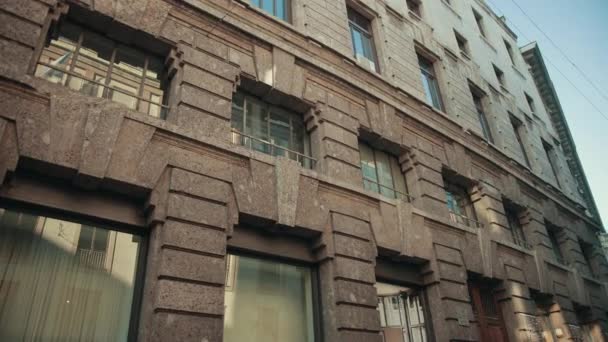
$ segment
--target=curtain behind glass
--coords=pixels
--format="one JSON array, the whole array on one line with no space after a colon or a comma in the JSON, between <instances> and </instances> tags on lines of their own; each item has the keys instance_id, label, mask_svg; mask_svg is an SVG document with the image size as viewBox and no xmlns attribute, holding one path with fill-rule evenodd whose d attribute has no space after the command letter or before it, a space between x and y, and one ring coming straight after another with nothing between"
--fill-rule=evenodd
<instances>
[{"instance_id":1,"label":"curtain behind glass","mask_svg":"<svg viewBox=\"0 0 608 342\"><path fill-rule=\"evenodd\" d=\"M84 228L80 224L0 209L0 341L125 341L127 337L139 243L132 235L90 227ZM81 240L80 235L81 231L87 233ZM90 248L84 248L86 239Z\"/></svg>"},{"instance_id":2,"label":"curtain behind glass","mask_svg":"<svg viewBox=\"0 0 608 342\"><path fill-rule=\"evenodd\" d=\"M224 342L314 342L312 305L311 272L308 268L239 256L229 255L228 276L225 297Z\"/></svg>"}]
</instances>

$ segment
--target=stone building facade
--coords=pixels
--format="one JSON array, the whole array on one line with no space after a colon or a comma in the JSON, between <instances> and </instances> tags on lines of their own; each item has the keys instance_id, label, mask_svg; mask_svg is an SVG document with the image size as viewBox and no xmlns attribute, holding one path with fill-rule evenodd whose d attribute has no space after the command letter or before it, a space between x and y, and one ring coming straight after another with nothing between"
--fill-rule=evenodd
<instances>
[{"instance_id":1,"label":"stone building facade","mask_svg":"<svg viewBox=\"0 0 608 342\"><path fill-rule=\"evenodd\" d=\"M585 212L593 205L578 190L556 130L512 32L482 0L7 0L0 2L0 248L0 340L51 337L59 340L240 341L605 341L608 330L608 264L597 236L603 229L598 217Z\"/></svg>"}]
</instances>

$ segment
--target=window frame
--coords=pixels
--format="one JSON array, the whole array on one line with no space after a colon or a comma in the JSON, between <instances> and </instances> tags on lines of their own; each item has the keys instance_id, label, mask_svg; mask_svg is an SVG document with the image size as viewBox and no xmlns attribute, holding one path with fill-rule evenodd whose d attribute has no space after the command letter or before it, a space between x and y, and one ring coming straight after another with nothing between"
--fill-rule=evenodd
<instances>
[{"instance_id":1,"label":"window frame","mask_svg":"<svg viewBox=\"0 0 608 342\"><path fill-rule=\"evenodd\" d=\"M408 12L413 13L418 19L422 19L422 4L420 0L406 0L406 6L408 10ZM412 6L409 5L411 4Z\"/></svg>"},{"instance_id":2,"label":"window frame","mask_svg":"<svg viewBox=\"0 0 608 342\"><path fill-rule=\"evenodd\" d=\"M52 23L45 35L45 41L41 48L31 71L34 76L41 79L48 79L37 75L40 66L62 73L62 79L58 82L49 81L88 96L105 99L123 105L132 110L145 115L154 116L150 114L151 108L158 106L158 119L166 120L171 108L169 104L169 98L172 92L172 75L169 71L166 62L167 57L153 51L147 48L124 42L114 37L110 37L105 33L81 20L77 20L73 17L84 13L85 19L88 14L93 19L108 18L96 13L92 13L85 9L77 6L71 6L69 12L57 21ZM97 73L91 78L76 72L81 50L86 49L83 44L86 35L92 37L99 36L111 42L112 52L109 59L105 60L108 64L105 74L98 81ZM110 84L117 79L113 69L116 68L116 56L122 51L134 51L144 57L141 76L137 76L138 82L136 92L133 93ZM51 44L52 40L66 36L61 34L61 27L67 24L77 29L78 39L73 41L74 47L68 64L63 68L55 66L50 62L41 62L45 51ZM153 59L160 63L161 71L158 75L159 89L162 93L159 103L152 102L150 94L150 100L144 96L145 84L149 78L148 74L149 68ZM74 79L99 87L97 96L83 92L84 84L77 90L71 87L70 82ZM135 103L134 107L113 99L111 94L118 93L134 99ZM144 110L142 103L147 104L148 109ZM136 30L125 26L129 32ZM78 14L71 14L72 10ZM123 24L116 24L123 28Z\"/></svg>"},{"instance_id":3,"label":"window frame","mask_svg":"<svg viewBox=\"0 0 608 342\"><path fill-rule=\"evenodd\" d=\"M243 146L251 150L266 154L274 157L281 156L297 161L300 165L311 169L315 169L316 160L312 156L312 151L311 138L307 130L303 115L280 106L270 103L243 90L239 89L233 94L231 106L231 121L232 143ZM289 146L285 147L278 145L272 141L271 130L271 114L274 112L289 117ZM266 134L264 138L260 138L246 131L247 123L247 111L248 101L254 104L266 119ZM243 100L242 113L242 131L235 127L234 113L235 109L237 96L241 96ZM303 150L300 152L294 149L296 134L294 124L294 118L300 118L301 122L303 141L301 142ZM254 139L258 143L264 144L264 152L252 147ZM285 154L273 154L277 149L282 150ZM290 158L293 153L297 159ZM269 151L265 152L267 146ZM249 141L248 145L245 141Z\"/></svg>"},{"instance_id":4,"label":"window frame","mask_svg":"<svg viewBox=\"0 0 608 342\"><path fill-rule=\"evenodd\" d=\"M419 286L413 286L407 285L382 278L377 278L376 284L381 284L398 287L406 287L412 291L412 294L405 295L403 292L396 295L379 295L376 286L374 286L377 295L378 303L376 306L376 310L379 315L381 328L399 327L405 330L407 328L408 340L412 341L413 328L421 328L425 335L425 339L423 340L429 341L434 339L431 320L426 290ZM384 322L387 323L386 314L386 309L381 311L380 308L381 299L399 297L403 306L404 312L399 314L400 322L403 314L405 318L405 327L403 324L399 326L389 325L382 326L382 317L384 314ZM407 299L411 297L414 297L418 299L418 304L419 308L415 311L419 314L421 310L423 316L419 316L418 319L422 318L424 323L415 325L411 324L411 320L409 314ZM382 301L382 308L385 308L385 303Z\"/></svg>"},{"instance_id":5,"label":"window frame","mask_svg":"<svg viewBox=\"0 0 608 342\"><path fill-rule=\"evenodd\" d=\"M484 25L484 19L483 17L476 9L472 8L472 10L476 24L480 33L482 37L487 39L487 38Z\"/></svg>"},{"instance_id":6,"label":"window frame","mask_svg":"<svg viewBox=\"0 0 608 342\"><path fill-rule=\"evenodd\" d=\"M419 52L416 52L418 59L418 64L420 71L424 94L425 94L427 104L435 109L440 111L445 112L445 107L435 67L436 62L428 58ZM431 86L428 88L431 90L431 94L427 93L425 85L425 79ZM429 96L431 101L429 102Z\"/></svg>"},{"instance_id":7,"label":"window frame","mask_svg":"<svg viewBox=\"0 0 608 342\"><path fill-rule=\"evenodd\" d=\"M0 197L0 209L15 211L24 214L35 216L55 219L90 226L108 231L115 231L130 234L140 239L139 248L137 252L133 286L133 296L130 308L128 329L126 339L128 341L133 341L137 340L140 323L144 293L145 279L150 238L149 233L141 227L135 226L125 223L99 218L94 218L78 213L67 210L55 208L50 208L42 206Z\"/></svg>"},{"instance_id":8,"label":"window frame","mask_svg":"<svg viewBox=\"0 0 608 342\"><path fill-rule=\"evenodd\" d=\"M525 234L521 220L519 211L512 207L513 206L505 205L503 207L507 221L511 234L512 239L515 244L528 249L531 249L531 247L528 243Z\"/></svg>"},{"instance_id":9,"label":"window frame","mask_svg":"<svg viewBox=\"0 0 608 342\"><path fill-rule=\"evenodd\" d=\"M555 181L559 189L560 187L561 189L561 184L558 175L556 162L554 153L555 154L556 152L554 146L548 143L543 139L541 139L544 151L548 161Z\"/></svg>"},{"instance_id":10,"label":"window frame","mask_svg":"<svg viewBox=\"0 0 608 342\"><path fill-rule=\"evenodd\" d=\"M444 185L444 189L446 197L446 205L452 221L473 228L481 228L482 226L478 219L477 213L468 190L465 186L456 183L445 178L443 179ZM450 208L450 197L458 206L461 213L456 212ZM459 196L464 203L462 207L457 198ZM463 223L458 221L458 216L466 222Z\"/></svg>"},{"instance_id":11,"label":"window frame","mask_svg":"<svg viewBox=\"0 0 608 342\"><path fill-rule=\"evenodd\" d=\"M517 141L520 148L520 150L524 158L525 163L528 168L531 168L530 160L521 135L521 131L520 131L523 126L523 123L512 114L513 113L508 112L509 118L515 135L516 141Z\"/></svg>"},{"instance_id":12,"label":"window frame","mask_svg":"<svg viewBox=\"0 0 608 342\"><path fill-rule=\"evenodd\" d=\"M495 76L501 89L505 91L507 90L506 83L505 75L503 71L494 64L492 64Z\"/></svg>"},{"instance_id":13,"label":"window frame","mask_svg":"<svg viewBox=\"0 0 608 342\"><path fill-rule=\"evenodd\" d=\"M493 133L486 113L485 108L483 101L486 95L482 92L475 86L470 83L469 82L469 86L472 98L476 111L478 115L478 120L480 124L484 138L490 143L494 144Z\"/></svg>"},{"instance_id":14,"label":"window frame","mask_svg":"<svg viewBox=\"0 0 608 342\"><path fill-rule=\"evenodd\" d=\"M505 48L506 49L511 62L514 67L517 66L515 56L515 51L514 51L512 46L507 40L503 38L503 41Z\"/></svg>"},{"instance_id":15,"label":"window frame","mask_svg":"<svg viewBox=\"0 0 608 342\"><path fill-rule=\"evenodd\" d=\"M292 24L293 18L293 13L292 7L293 5L292 0L252 0L250 2L252 7L254 7L259 10L279 20ZM280 17L276 15L277 11L277 1L283 1L284 14L285 18ZM269 12L265 9L264 4L267 1L272 2L273 11L274 13Z\"/></svg>"},{"instance_id":16,"label":"window frame","mask_svg":"<svg viewBox=\"0 0 608 342\"><path fill-rule=\"evenodd\" d=\"M528 93L524 91L524 95L527 102L529 108L532 114L535 114L536 112L536 105L534 100Z\"/></svg>"},{"instance_id":17,"label":"window frame","mask_svg":"<svg viewBox=\"0 0 608 342\"><path fill-rule=\"evenodd\" d=\"M246 257L259 260L293 266L306 268L310 270L311 278L311 292L313 335L314 342L321 342L323 335L323 319L320 276L318 264L311 260L305 260L287 257L283 255L277 255L270 252L252 249L240 246L234 246L228 243L226 253L226 277L228 277L228 269L229 255ZM226 282L224 288L229 284ZM259 234L259 231L253 234Z\"/></svg>"},{"instance_id":18,"label":"window frame","mask_svg":"<svg viewBox=\"0 0 608 342\"><path fill-rule=\"evenodd\" d=\"M459 50L460 54L464 56L465 58L470 59L471 59L471 55L470 51L469 42L468 41L464 36L454 29L453 31Z\"/></svg>"},{"instance_id":19,"label":"window frame","mask_svg":"<svg viewBox=\"0 0 608 342\"><path fill-rule=\"evenodd\" d=\"M561 228L555 226L545 221L545 225L548 237L550 241L553 256L556 261L561 264L566 265L565 257L561 248L561 244L558 236L561 232Z\"/></svg>"},{"instance_id":20,"label":"window frame","mask_svg":"<svg viewBox=\"0 0 608 342\"><path fill-rule=\"evenodd\" d=\"M363 53L358 53L362 56L374 64L374 72L380 73L380 68L377 50L374 37L373 20L351 5L347 5L347 17L353 51L354 58L359 62L357 58L358 52L356 47L354 31L357 31L360 35L364 37L369 41L370 50L370 56L367 56ZM363 27L356 19L364 20L367 24L367 28Z\"/></svg>"},{"instance_id":21,"label":"window frame","mask_svg":"<svg viewBox=\"0 0 608 342\"><path fill-rule=\"evenodd\" d=\"M398 158L391 154L384 151L373 148L372 146L359 140L359 147L361 164L363 164L363 155L361 152L361 146L364 146L371 151L373 159L375 173L377 181L365 177L363 173L363 166L361 167L362 171L363 186L366 190L375 192L384 197L390 198L392 197L385 195L382 191L382 187L394 193L393 199L402 199L408 202L412 201L408 190L406 177L400 168L396 170L393 169L393 163L390 161L394 160L398 168L400 166ZM389 163L388 167L390 170L392 188L380 183L380 175L378 169L378 162L377 153L385 154ZM395 182L395 174L403 176L404 192L397 189ZM366 187L366 181L371 183L378 188L378 191Z\"/></svg>"}]
</instances>

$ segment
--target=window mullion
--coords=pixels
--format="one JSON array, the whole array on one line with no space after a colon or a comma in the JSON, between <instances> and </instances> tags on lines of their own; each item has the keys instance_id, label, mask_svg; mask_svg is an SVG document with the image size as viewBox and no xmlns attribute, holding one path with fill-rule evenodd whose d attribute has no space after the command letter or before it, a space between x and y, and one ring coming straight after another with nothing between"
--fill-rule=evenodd
<instances>
[{"instance_id":1,"label":"window mullion","mask_svg":"<svg viewBox=\"0 0 608 342\"><path fill-rule=\"evenodd\" d=\"M113 47L112 54L109 62L109 66L106 75L105 83L104 81L105 86L103 94L103 97L106 98L109 96L109 86L114 65L117 49L116 44L114 44Z\"/></svg>"},{"instance_id":2,"label":"window mullion","mask_svg":"<svg viewBox=\"0 0 608 342\"><path fill-rule=\"evenodd\" d=\"M80 53L80 50L82 46L82 43L84 39L84 31L83 29L80 33L75 51L70 64L69 69L70 73L68 73L66 78L65 85L69 85L69 83L72 77L71 73L74 72L78 57Z\"/></svg>"},{"instance_id":3,"label":"window mullion","mask_svg":"<svg viewBox=\"0 0 608 342\"><path fill-rule=\"evenodd\" d=\"M139 112L140 109L141 99L143 98L143 94L144 90L147 71L148 66L149 62L149 57L145 56L143 72L141 81L140 82L140 88L138 91L138 96L137 100L136 107ZM150 105L148 102L148 106L150 107ZM150 109L149 107L148 112Z\"/></svg>"}]
</instances>

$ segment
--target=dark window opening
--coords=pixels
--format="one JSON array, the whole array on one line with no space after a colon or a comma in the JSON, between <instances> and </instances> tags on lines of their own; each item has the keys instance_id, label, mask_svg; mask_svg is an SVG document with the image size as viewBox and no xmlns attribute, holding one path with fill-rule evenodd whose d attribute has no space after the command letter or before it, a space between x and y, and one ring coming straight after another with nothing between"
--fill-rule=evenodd
<instances>
[{"instance_id":1,"label":"dark window opening","mask_svg":"<svg viewBox=\"0 0 608 342\"><path fill-rule=\"evenodd\" d=\"M470 59L470 54L469 45L467 39L462 36L461 34L456 31L454 31L455 36L460 53L465 56L465 57Z\"/></svg>"},{"instance_id":2,"label":"dark window opening","mask_svg":"<svg viewBox=\"0 0 608 342\"><path fill-rule=\"evenodd\" d=\"M536 111L534 101L530 95L526 93L524 93L525 97L529 107L530 111L534 114Z\"/></svg>"},{"instance_id":3,"label":"dark window opening","mask_svg":"<svg viewBox=\"0 0 608 342\"><path fill-rule=\"evenodd\" d=\"M522 247L527 248L531 248L527 242L521 222L520 215L519 211L509 205L505 205L504 208L507 221L514 243Z\"/></svg>"},{"instance_id":4,"label":"dark window opening","mask_svg":"<svg viewBox=\"0 0 608 342\"><path fill-rule=\"evenodd\" d=\"M503 40L507 51L511 61L513 65L516 65L515 58L515 53L510 43L505 40Z\"/></svg>"},{"instance_id":5,"label":"dark window opening","mask_svg":"<svg viewBox=\"0 0 608 342\"><path fill-rule=\"evenodd\" d=\"M525 162L526 166L529 168L531 167L529 158L522 137L521 131L524 127L521 121L516 118L513 114L509 113L511 124L519 147Z\"/></svg>"},{"instance_id":6,"label":"dark window opening","mask_svg":"<svg viewBox=\"0 0 608 342\"><path fill-rule=\"evenodd\" d=\"M418 0L406 0L407 6L409 10L410 11L420 18L422 17L421 4L422 3Z\"/></svg>"},{"instance_id":7,"label":"dark window opening","mask_svg":"<svg viewBox=\"0 0 608 342\"><path fill-rule=\"evenodd\" d=\"M473 10L473 12L476 23L481 35L484 37L486 37L485 29L484 28L483 17L477 11Z\"/></svg>"},{"instance_id":8,"label":"dark window opening","mask_svg":"<svg viewBox=\"0 0 608 342\"><path fill-rule=\"evenodd\" d=\"M504 72L497 67L498 66L493 65L493 68L497 79L500 85L503 90L506 89L506 86Z\"/></svg>"},{"instance_id":9,"label":"dark window opening","mask_svg":"<svg viewBox=\"0 0 608 342\"><path fill-rule=\"evenodd\" d=\"M579 246L587 267L586 271L590 276L595 277L595 275L594 268L592 263L593 255L593 249L594 251L593 245L585 242L579 239Z\"/></svg>"},{"instance_id":10,"label":"dark window opening","mask_svg":"<svg viewBox=\"0 0 608 342\"><path fill-rule=\"evenodd\" d=\"M474 207L469 194L466 188L458 184L449 181L444 178L446 201L451 220L454 222L462 224L471 227L480 227Z\"/></svg>"},{"instance_id":11,"label":"dark window opening","mask_svg":"<svg viewBox=\"0 0 608 342\"><path fill-rule=\"evenodd\" d=\"M561 186L558 176L557 167L556 162L557 164L556 157L554 147L547 143L543 140L543 148L545 152L545 154L549 163L553 177L558 187L562 187Z\"/></svg>"},{"instance_id":12,"label":"dark window opening","mask_svg":"<svg viewBox=\"0 0 608 342\"><path fill-rule=\"evenodd\" d=\"M494 143L492 132L484 108L483 103L483 99L484 95L474 87L470 86L470 89L475 107L478 115L478 119L481 127L484 138L490 143Z\"/></svg>"},{"instance_id":13,"label":"dark window opening","mask_svg":"<svg viewBox=\"0 0 608 342\"><path fill-rule=\"evenodd\" d=\"M546 221L545 223L547 232L553 253L556 261L562 264L566 264L561 248L561 244L559 241L559 234L561 234L561 229L552 225Z\"/></svg>"},{"instance_id":14,"label":"dark window opening","mask_svg":"<svg viewBox=\"0 0 608 342\"><path fill-rule=\"evenodd\" d=\"M361 170L363 178L363 185L366 190L370 190L390 198L396 198L409 201L409 197L404 175L398 162L397 158L382 151L371 148L368 144L361 143L359 144L361 163Z\"/></svg>"}]
</instances>

